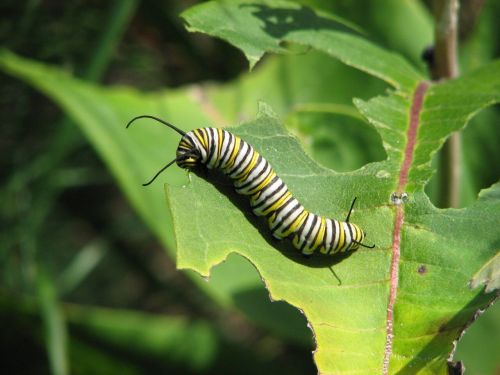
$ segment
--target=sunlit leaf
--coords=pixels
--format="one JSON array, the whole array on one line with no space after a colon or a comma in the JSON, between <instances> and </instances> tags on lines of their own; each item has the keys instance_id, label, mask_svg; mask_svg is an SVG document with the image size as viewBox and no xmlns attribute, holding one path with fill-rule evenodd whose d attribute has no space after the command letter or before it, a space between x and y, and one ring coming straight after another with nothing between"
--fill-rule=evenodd
<instances>
[{"instance_id":1,"label":"sunlit leaf","mask_svg":"<svg viewBox=\"0 0 500 375\"><path fill-rule=\"evenodd\" d=\"M497 190L497 186L482 194L475 204L463 210L439 210L431 205L423 190L432 173L431 158L451 133L464 127L473 115L481 109L500 100L500 63L496 62L459 79L440 84L427 83L405 62L344 30L336 30L329 16L288 2L211 2L193 8L184 14L191 30L201 31L227 40L243 50L252 62L266 51L278 52L282 42L295 42L324 52L388 82L399 91L367 100L355 100L356 106L381 135L388 160L370 164L352 173L341 174L321 168L305 155L297 141L286 133L269 107L263 105L256 119L232 130L250 143L269 160L286 183L308 209L326 216L343 219L353 197L358 197L360 204L352 219L363 227L377 246L377 251L361 250L334 266L335 273L342 283L338 286L328 267L318 267L319 260L306 261L295 255L288 243L277 243L270 238L264 222L251 216L243 199L232 194L229 182L219 175L192 175L188 186L167 188L176 232L179 266L194 269L205 275L231 252L237 252L250 260L259 271L273 299L282 299L301 309L308 319L317 343L315 359L320 371L326 373L384 371L408 373L419 371L445 373L453 342L475 311L486 306L494 296L467 289L467 282L497 251L498 233L489 229L500 226L500 199L484 199ZM263 41L260 52L244 38L250 36ZM408 194L408 202L395 204L392 195ZM389 316L387 312L389 296L396 297L397 290L397 298ZM236 29L228 30L227 25L241 25Z\"/></svg>"}]
</instances>

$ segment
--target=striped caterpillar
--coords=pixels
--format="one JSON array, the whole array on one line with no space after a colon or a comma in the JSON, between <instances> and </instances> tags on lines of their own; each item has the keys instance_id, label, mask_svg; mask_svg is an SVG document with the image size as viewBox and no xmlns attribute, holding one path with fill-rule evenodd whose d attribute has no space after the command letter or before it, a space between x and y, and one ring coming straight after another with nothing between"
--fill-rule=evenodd
<instances>
[{"instance_id":1,"label":"striped caterpillar","mask_svg":"<svg viewBox=\"0 0 500 375\"><path fill-rule=\"evenodd\" d=\"M252 146L240 138L225 130L218 128L200 128L185 132L171 124L154 116L144 115L134 118L127 124L127 128L135 121L142 118L153 119L173 129L182 136L177 149L175 159L162 168L145 186L151 184L160 174L174 163L185 169L191 169L201 164L210 169L219 169L232 180L237 193L249 197L252 210L258 216L266 216L272 235L278 239L290 238L293 246L305 255L310 255L317 251L324 254L332 254L356 250L359 246L373 248L362 243L366 234L355 224L348 222L356 199L352 202L346 221L325 218L307 211L293 195L265 158L260 155Z\"/></svg>"}]
</instances>

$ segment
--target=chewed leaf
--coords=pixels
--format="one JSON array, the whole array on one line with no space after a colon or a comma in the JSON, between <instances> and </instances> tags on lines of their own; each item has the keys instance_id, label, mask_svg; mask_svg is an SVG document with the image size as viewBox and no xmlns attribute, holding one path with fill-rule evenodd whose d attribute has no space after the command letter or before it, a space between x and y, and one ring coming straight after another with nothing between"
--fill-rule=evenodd
<instances>
[{"instance_id":1,"label":"chewed leaf","mask_svg":"<svg viewBox=\"0 0 500 375\"><path fill-rule=\"evenodd\" d=\"M500 221L500 199L480 200L467 210L439 210L433 207L422 193L411 194L406 208L392 206L389 196L400 176L393 159L371 164L353 173L337 173L319 166L305 154L297 140L286 132L268 106L261 105L259 114L255 120L230 130L250 143L272 164L276 171L305 207L319 214L339 219L345 218L352 198L358 196L359 204L350 219L367 231L369 240L377 245L373 250L361 249L345 259L337 257L320 257L305 259L286 241L277 241L271 237L265 221L251 214L248 201L234 192L230 181L221 174L203 170L190 174L190 183L182 187L167 186L166 192L174 223L178 252L178 267L194 269L207 277L211 268L221 262L231 253L238 253L251 261L257 268L273 300L284 300L301 310L307 318L316 340L315 360L320 371L325 373L360 372L380 372L386 357L391 373L412 369L441 373L448 367L446 361L455 339L474 311L487 305L493 296L466 289L467 281L493 252L492 243L499 240L499 234L488 229ZM389 273L392 257L395 214L399 208L404 210L405 218L401 231L398 295L392 333L391 351L387 354L387 303L393 282Z\"/></svg>"},{"instance_id":2,"label":"chewed leaf","mask_svg":"<svg viewBox=\"0 0 500 375\"><path fill-rule=\"evenodd\" d=\"M464 210L439 210L431 205L423 190L432 173L430 161L450 134L463 128L480 109L500 101L500 61L495 62L459 79L438 84L428 82L405 60L370 43L340 21L313 9L283 1L206 2L183 13L191 31L203 32L226 40L244 51L252 65L266 52L281 52L282 42L297 43L325 53L389 83L397 90L366 101L355 99L355 105L380 134L387 154L387 161L370 164L355 172L342 174L320 168L307 157L294 139L285 134L274 116L263 116L234 130L270 161L289 187L308 209L324 215L342 219L350 198L357 196L361 203L354 217L377 245L376 251L362 250L334 265L334 272L341 281L338 286L323 263L308 263L293 257L294 248L271 241L265 224L248 214L248 202L233 196L230 186L218 187L224 180L219 176L209 184L195 176L184 189L167 189L176 230L179 266L193 268L204 274L231 252L238 252L256 265L273 299L284 299L305 313L316 340L315 361L321 373L359 372L364 373L447 373L447 361L455 340L476 311L488 305L494 296L466 289L467 282L497 251L500 234L490 228L500 228L500 198L493 188L483 192L476 204ZM189 205L205 212L195 214ZM265 41L251 46L251 39ZM194 225L187 230L188 219Z\"/></svg>"},{"instance_id":3,"label":"chewed leaf","mask_svg":"<svg viewBox=\"0 0 500 375\"><path fill-rule=\"evenodd\" d=\"M360 35L358 28L346 21L327 13L289 1L212 1L191 8L182 14L188 25L188 30L202 32L226 40L243 51L252 66L267 52L284 52L283 43L288 42L304 45L326 53L349 65L371 74L404 91L411 90L417 80L422 78L420 73L399 55L385 50L369 42Z\"/></svg>"},{"instance_id":4,"label":"chewed leaf","mask_svg":"<svg viewBox=\"0 0 500 375\"><path fill-rule=\"evenodd\" d=\"M486 285L485 292L488 293L500 288L500 249L495 256L482 267L476 274L470 282L470 288L476 288L481 285Z\"/></svg>"},{"instance_id":5,"label":"chewed leaf","mask_svg":"<svg viewBox=\"0 0 500 375\"><path fill-rule=\"evenodd\" d=\"M476 288L482 285L485 285L485 292L489 293L500 288L500 244L496 242L497 250L495 255L483 265L470 281L470 288ZM479 197L480 201L486 204L490 202L494 204L500 200L500 181L489 188L490 189L485 189L480 192Z\"/></svg>"},{"instance_id":6,"label":"chewed leaf","mask_svg":"<svg viewBox=\"0 0 500 375\"><path fill-rule=\"evenodd\" d=\"M252 144L272 165L291 190L307 209L327 217L344 219L354 196L359 200L350 220L367 232L367 242L376 244L375 249L362 248L346 257L313 257L305 260L288 242L273 240L265 221L250 214L248 201L235 193L231 184L223 175L200 169L185 186L166 186L171 218L157 193L141 190L140 186L165 160L165 149L174 151L178 140L155 125L144 131L125 133L123 126L130 118L142 113L169 114L168 119L187 131L187 126L206 126L207 116L185 92L148 95L127 89L105 89L86 84L45 66L24 60L6 52L0 53L1 69L26 81L55 100L76 120L114 173L129 198L166 245L173 243L171 220L178 250L178 267L194 269L204 276L234 252L255 265L273 300L284 300L304 313L316 340L315 360L320 373L445 373L453 342L477 311L490 304L495 295L466 287L471 278L476 285L489 278L496 284L496 261L500 240L500 197L497 184L481 193L477 202L464 210L441 210L434 207L422 191L432 172L430 160L450 134L463 128L474 114L484 107L500 101L500 61L495 62L458 79L443 83L430 83L410 64L399 55L383 49L368 41L351 25L333 16L287 1L225 1L204 3L186 12L184 17L192 29L223 38L244 50L253 65L266 51L283 52L285 44L292 43L324 53L390 84L395 89L368 100L355 100L355 106L380 135L387 155L387 160L369 164L351 173L339 173L320 166L305 153L297 140L287 132L269 106L261 105L258 117L230 130ZM184 176L177 168L171 168L169 181L180 183ZM230 277L240 280L242 275L235 271ZM219 103L226 102L231 95L226 95Z\"/></svg>"}]
</instances>

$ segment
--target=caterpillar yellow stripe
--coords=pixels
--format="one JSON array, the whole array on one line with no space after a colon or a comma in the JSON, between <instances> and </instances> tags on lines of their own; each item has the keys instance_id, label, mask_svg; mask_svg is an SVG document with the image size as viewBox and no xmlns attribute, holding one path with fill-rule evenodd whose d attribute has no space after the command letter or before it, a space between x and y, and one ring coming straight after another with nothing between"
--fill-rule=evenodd
<instances>
[{"instance_id":1,"label":"caterpillar yellow stripe","mask_svg":"<svg viewBox=\"0 0 500 375\"><path fill-rule=\"evenodd\" d=\"M332 254L355 250L361 246L373 248L362 243L366 233L355 224L348 222L352 207L346 220L342 221L322 217L308 211L292 194L286 185L274 171L269 162L263 157L247 142L235 135L225 130L210 127L195 129L186 133L171 124L155 117L146 115L137 117L131 120L127 127L138 118L152 118L172 128L182 135L176 154L176 158L156 174L151 181L143 185L148 185L164 170L175 162L180 168L191 169L201 164L210 169L219 169L232 180L237 193L249 196L251 209L258 216L266 216L272 235L278 239L290 238L293 246L305 255L309 255L319 251L324 254Z\"/></svg>"}]
</instances>

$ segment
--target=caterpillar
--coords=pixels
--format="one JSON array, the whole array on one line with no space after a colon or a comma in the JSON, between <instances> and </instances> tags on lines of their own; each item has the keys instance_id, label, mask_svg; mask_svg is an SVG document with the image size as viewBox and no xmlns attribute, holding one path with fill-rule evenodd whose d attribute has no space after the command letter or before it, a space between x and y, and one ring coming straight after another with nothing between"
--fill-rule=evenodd
<instances>
[{"instance_id":1,"label":"caterpillar","mask_svg":"<svg viewBox=\"0 0 500 375\"><path fill-rule=\"evenodd\" d=\"M349 222L356 198L353 201L345 221L325 218L310 212L294 197L286 185L275 172L268 161L257 152L251 145L232 133L219 128L200 128L185 132L165 121L154 116L142 115L134 118L127 124L127 128L135 121L142 118L147 118L155 120L178 132L182 136L177 149L175 159L168 163L148 182L142 186L150 185L160 174L174 163L185 169L191 169L201 164L210 169L219 169L232 180L237 193L249 197L252 210L258 216L266 216L271 235L278 239L289 238L295 248L299 250L303 255L308 256L318 251L324 254L333 254L356 250L361 246L374 249L375 245L369 246L362 243L366 235L357 225Z\"/></svg>"}]
</instances>

